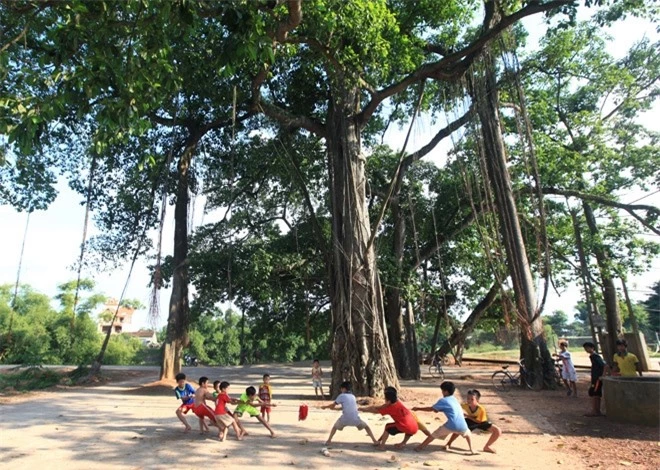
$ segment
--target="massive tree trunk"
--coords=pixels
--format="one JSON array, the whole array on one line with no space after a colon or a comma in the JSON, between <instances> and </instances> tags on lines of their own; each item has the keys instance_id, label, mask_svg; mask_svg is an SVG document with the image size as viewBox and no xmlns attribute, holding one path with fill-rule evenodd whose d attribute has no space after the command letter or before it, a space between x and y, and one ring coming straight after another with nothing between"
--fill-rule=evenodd
<instances>
[{"instance_id":1,"label":"massive tree trunk","mask_svg":"<svg viewBox=\"0 0 660 470\"><path fill-rule=\"evenodd\" d=\"M521 326L521 355L524 359L528 368L532 370L536 377L544 376L544 382L550 385L553 363L543 332L542 320L536 309L536 294L532 275L527 256L508 169L506 151L502 135L499 111L499 99L493 58L487 52L484 62L482 75L476 74L473 80L473 95L480 120L488 179L493 192L500 222L500 229L507 258L507 264L515 295L515 302Z\"/></svg>"},{"instance_id":2,"label":"massive tree trunk","mask_svg":"<svg viewBox=\"0 0 660 470\"><path fill-rule=\"evenodd\" d=\"M330 277L333 326L332 362L333 366L332 380L333 394L339 393L339 384L345 380L351 381L356 395L380 396L386 386L399 386L385 328L383 300L373 245L369 245L371 232L365 194L366 183L365 158L361 151L360 129L354 115L359 100L356 88L346 89L336 85L328 114L328 134L327 143L332 213L332 237L333 257Z\"/></svg>"},{"instance_id":3,"label":"massive tree trunk","mask_svg":"<svg viewBox=\"0 0 660 470\"><path fill-rule=\"evenodd\" d=\"M607 351L610 357L604 359L611 362L611 357L616 351L615 343L617 338L622 334L622 325L616 290L612 274L609 267L609 256L605 249L598 239L593 245L594 252L600 273L602 286L602 292L606 313L607 341ZM599 236L597 223L592 208L587 202L583 202L583 207L587 224L591 234L597 240Z\"/></svg>"},{"instance_id":4,"label":"massive tree trunk","mask_svg":"<svg viewBox=\"0 0 660 470\"><path fill-rule=\"evenodd\" d=\"M183 348L188 345L189 311L188 286L189 282L188 237L189 170L191 161L198 139L191 137L187 143L178 163L178 176L175 207L175 217L174 240L172 290L170 301L166 339L162 348L162 357L160 375L160 379L172 379L180 371Z\"/></svg>"},{"instance_id":5,"label":"massive tree trunk","mask_svg":"<svg viewBox=\"0 0 660 470\"><path fill-rule=\"evenodd\" d=\"M421 377L418 356L413 306L408 302L404 310L402 305L400 284L402 279L405 237L405 219L397 201L392 201L391 210L394 221L393 253L396 269L395 276L391 285L385 289L385 308L388 327L389 341L397 373L399 378L417 380Z\"/></svg>"}]
</instances>

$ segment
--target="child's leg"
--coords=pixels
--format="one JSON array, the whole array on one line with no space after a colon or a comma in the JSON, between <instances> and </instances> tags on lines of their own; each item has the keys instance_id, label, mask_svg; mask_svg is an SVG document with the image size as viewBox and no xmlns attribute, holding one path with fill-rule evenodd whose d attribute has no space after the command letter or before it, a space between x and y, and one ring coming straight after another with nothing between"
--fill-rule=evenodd
<instances>
[{"instance_id":1,"label":"child's leg","mask_svg":"<svg viewBox=\"0 0 660 470\"><path fill-rule=\"evenodd\" d=\"M276 437L274 432L273 430L269 425L260 415L256 415L256 417L269 431L271 435L271 439L272 438Z\"/></svg>"},{"instance_id":2,"label":"child's leg","mask_svg":"<svg viewBox=\"0 0 660 470\"><path fill-rule=\"evenodd\" d=\"M565 386L568 389L567 394L569 396L571 395L572 391L567 379L562 379Z\"/></svg>"},{"instance_id":3,"label":"child's leg","mask_svg":"<svg viewBox=\"0 0 660 470\"><path fill-rule=\"evenodd\" d=\"M378 442L379 442L379 446L378 444L379 449L385 449L385 445L388 439L390 434L389 434L386 429L381 436Z\"/></svg>"},{"instance_id":4,"label":"child's leg","mask_svg":"<svg viewBox=\"0 0 660 470\"><path fill-rule=\"evenodd\" d=\"M493 425L488 429L491 434L488 440L483 449L483 451L492 453L496 453L496 451L491 447L495 442L501 435L501 430L497 426Z\"/></svg>"},{"instance_id":5,"label":"child's leg","mask_svg":"<svg viewBox=\"0 0 660 470\"><path fill-rule=\"evenodd\" d=\"M472 435L468 434L464 436L467 441L469 448L470 453L473 454L474 454L474 452L472 448L471 437L471 436Z\"/></svg>"},{"instance_id":6,"label":"child's leg","mask_svg":"<svg viewBox=\"0 0 660 470\"><path fill-rule=\"evenodd\" d=\"M335 434L337 430L337 428L333 425L327 440L326 441L325 445L330 445L333 437Z\"/></svg>"},{"instance_id":7,"label":"child's leg","mask_svg":"<svg viewBox=\"0 0 660 470\"><path fill-rule=\"evenodd\" d=\"M199 417L199 423L200 433L208 432L209 430L208 426L207 426L203 417Z\"/></svg>"},{"instance_id":8,"label":"child's leg","mask_svg":"<svg viewBox=\"0 0 660 470\"><path fill-rule=\"evenodd\" d=\"M420 451L424 449L426 447L434 440L434 436L430 435L420 444L415 448L416 451Z\"/></svg>"},{"instance_id":9,"label":"child's leg","mask_svg":"<svg viewBox=\"0 0 660 470\"><path fill-rule=\"evenodd\" d=\"M378 442L369 426L367 425L365 428L366 431L369 436L374 444L377 444Z\"/></svg>"},{"instance_id":10,"label":"child's leg","mask_svg":"<svg viewBox=\"0 0 660 470\"><path fill-rule=\"evenodd\" d=\"M459 437L459 434L455 433L452 433L449 440L445 446L446 450L450 448L452 443Z\"/></svg>"},{"instance_id":11,"label":"child's leg","mask_svg":"<svg viewBox=\"0 0 660 470\"><path fill-rule=\"evenodd\" d=\"M577 386L575 381L571 381L570 383L573 391L573 395L576 399L577 397Z\"/></svg>"},{"instance_id":12,"label":"child's leg","mask_svg":"<svg viewBox=\"0 0 660 470\"><path fill-rule=\"evenodd\" d=\"M317 399L319 395L318 389L319 388L315 386L314 388L315 392L315 395Z\"/></svg>"},{"instance_id":13,"label":"child's leg","mask_svg":"<svg viewBox=\"0 0 660 470\"><path fill-rule=\"evenodd\" d=\"M235 419L233 420L232 426L236 434L237 438L237 440L242 440L243 436L243 433L241 429Z\"/></svg>"},{"instance_id":14,"label":"child's leg","mask_svg":"<svg viewBox=\"0 0 660 470\"><path fill-rule=\"evenodd\" d=\"M177 409L176 414L179 420L184 424L186 433L192 429L187 420L182 410L180 409L181 408Z\"/></svg>"},{"instance_id":15,"label":"child's leg","mask_svg":"<svg viewBox=\"0 0 660 470\"><path fill-rule=\"evenodd\" d=\"M395 448L399 449L405 447L405 446L409 440L412 435L410 434L405 434L404 437L404 439L399 443L395 445Z\"/></svg>"}]
</instances>

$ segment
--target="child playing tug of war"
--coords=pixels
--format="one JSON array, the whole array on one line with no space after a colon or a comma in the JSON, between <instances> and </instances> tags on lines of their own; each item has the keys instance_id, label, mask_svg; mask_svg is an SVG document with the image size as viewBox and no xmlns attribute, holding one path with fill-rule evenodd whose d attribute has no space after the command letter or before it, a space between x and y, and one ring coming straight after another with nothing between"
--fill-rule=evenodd
<instances>
[{"instance_id":1,"label":"child playing tug of war","mask_svg":"<svg viewBox=\"0 0 660 470\"><path fill-rule=\"evenodd\" d=\"M242 417L243 413L247 413L249 417L254 417L266 427L270 433L270 438L275 438L276 434L275 433L267 421L261 416L259 411L252 404L255 400L260 403L264 403L257 395L256 388L251 386L245 389L247 390L239 397L238 404L234 412L234 416L237 421ZM269 402L268 406L273 407L277 405ZM240 423L238 427L242 427Z\"/></svg>"},{"instance_id":2,"label":"child playing tug of war","mask_svg":"<svg viewBox=\"0 0 660 470\"><path fill-rule=\"evenodd\" d=\"M385 405L359 408L359 411L374 413L391 416L394 421L386 424L384 430L377 443L379 449L384 450L386 442L389 436L403 433L404 437L403 441L395 446L399 448L403 447L412 435L413 435L419 430L418 423L413 414L408 408L406 408L398 398L397 390L393 387L386 387L384 392L385 398Z\"/></svg>"},{"instance_id":3,"label":"child playing tug of war","mask_svg":"<svg viewBox=\"0 0 660 470\"><path fill-rule=\"evenodd\" d=\"M341 384L340 389L341 393L337 397L334 402L321 407L323 409L336 409L337 405L341 406L342 414L337 420L333 426L326 442L327 447L331 444L332 439L336 432L342 430L347 426L353 426L360 430L365 430L374 444L379 444L370 428L359 416L357 402L355 397L351 392L351 383L347 381Z\"/></svg>"},{"instance_id":4,"label":"child playing tug of war","mask_svg":"<svg viewBox=\"0 0 660 470\"><path fill-rule=\"evenodd\" d=\"M474 455L471 442L471 433L463 415L463 411L459 403L453 395L455 391L455 385L451 382L445 381L440 386L443 397L430 407L413 407L413 411L421 411L444 412L447 418L447 422L434 431L423 443L417 446L415 450L420 451L422 450L435 439L443 439L448 436L453 434L463 436L467 441L470 453Z\"/></svg>"}]
</instances>

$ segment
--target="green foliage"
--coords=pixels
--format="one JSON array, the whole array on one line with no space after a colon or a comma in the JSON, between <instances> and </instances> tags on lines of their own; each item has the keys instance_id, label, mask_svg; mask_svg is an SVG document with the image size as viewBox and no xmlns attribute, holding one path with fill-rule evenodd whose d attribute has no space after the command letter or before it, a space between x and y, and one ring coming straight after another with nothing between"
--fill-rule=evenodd
<instances>
[{"instance_id":1,"label":"green foliage","mask_svg":"<svg viewBox=\"0 0 660 470\"><path fill-rule=\"evenodd\" d=\"M59 286L60 292L55 298L63 305L60 311L53 308L48 297L35 291L26 285L20 286L14 309L9 305L13 290L11 285L0 285L0 338L4 355L0 359L0 363L33 365L50 364L82 365L91 363L100 350L103 338L98 332L97 325L90 315L97 303L105 299L101 296L94 294L81 298L79 312L74 319L72 315L74 281ZM139 340L127 335L113 335L110 341L105 363L110 364L138 364L154 360ZM83 290L88 291L94 287L92 281L85 281ZM9 326L11 321L12 327L9 333Z\"/></svg>"},{"instance_id":2,"label":"green foliage","mask_svg":"<svg viewBox=\"0 0 660 470\"><path fill-rule=\"evenodd\" d=\"M117 335L111 335L104 357L104 363L108 365L125 365L140 364L141 362L140 353L144 348L141 341L138 339L126 334L119 334ZM98 350L94 352L98 354Z\"/></svg>"}]
</instances>

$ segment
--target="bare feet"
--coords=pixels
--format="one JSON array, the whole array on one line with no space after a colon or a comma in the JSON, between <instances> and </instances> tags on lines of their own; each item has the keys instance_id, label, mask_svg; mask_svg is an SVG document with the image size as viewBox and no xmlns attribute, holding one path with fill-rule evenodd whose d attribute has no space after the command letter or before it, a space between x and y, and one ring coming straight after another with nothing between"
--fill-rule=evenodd
<instances>
[{"instance_id":1,"label":"bare feet","mask_svg":"<svg viewBox=\"0 0 660 470\"><path fill-rule=\"evenodd\" d=\"M386 450L386 448L385 444L383 444L379 443L377 446L378 449L381 450Z\"/></svg>"},{"instance_id":2,"label":"bare feet","mask_svg":"<svg viewBox=\"0 0 660 470\"><path fill-rule=\"evenodd\" d=\"M397 449L401 449L404 448L406 444L402 443L398 443L393 446Z\"/></svg>"},{"instance_id":3,"label":"bare feet","mask_svg":"<svg viewBox=\"0 0 660 470\"><path fill-rule=\"evenodd\" d=\"M424 450L425 446L424 446L420 444L420 445L417 446L413 449L418 452L419 452L423 450Z\"/></svg>"},{"instance_id":4,"label":"bare feet","mask_svg":"<svg viewBox=\"0 0 660 470\"><path fill-rule=\"evenodd\" d=\"M496 452L495 450L490 447L484 447L483 450L483 452L486 452L495 454Z\"/></svg>"},{"instance_id":5,"label":"bare feet","mask_svg":"<svg viewBox=\"0 0 660 470\"><path fill-rule=\"evenodd\" d=\"M329 440L325 442L325 446L328 447L331 445L331 441Z\"/></svg>"},{"instance_id":6,"label":"bare feet","mask_svg":"<svg viewBox=\"0 0 660 470\"><path fill-rule=\"evenodd\" d=\"M220 431L218 434L218 438L220 441L224 441L225 436L225 432L224 431Z\"/></svg>"},{"instance_id":7,"label":"bare feet","mask_svg":"<svg viewBox=\"0 0 660 470\"><path fill-rule=\"evenodd\" d=\"M184 429L184 433L187 433L191 431L192 429L192 427L188 426Z\"/></svg>"},{"instance_id":8,"label":"bare feet","mask_svg":"<svg viewBox=\"0 0 660 470\"><path fill-rule=\"evenodd\" d=\"M272 431L270 437L272 438L276 438L276 434L273 432Z\"/></svg>"}]
</instances>

